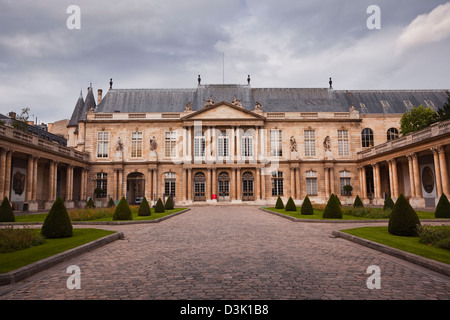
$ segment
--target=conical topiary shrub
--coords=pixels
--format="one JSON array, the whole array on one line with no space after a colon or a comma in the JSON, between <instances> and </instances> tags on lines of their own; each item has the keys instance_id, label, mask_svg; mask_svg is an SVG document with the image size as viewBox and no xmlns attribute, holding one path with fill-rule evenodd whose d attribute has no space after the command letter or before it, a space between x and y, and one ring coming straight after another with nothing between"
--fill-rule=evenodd
<instances>
[{"instance_id":1,"label":"conical topiary shrub","mask_svg":"<svg viewBox=\"0 0 450 320\"><path fill-rule=\"evenodd\" d=\"M115 207L115 204L113 199L111 198L110 198L107 204L107 206L108 208Z\"/></svg>"},{"instance_id":2,"label":"conical topiary shrub","mask_svg":"<svg viewBox=\"0 0 450 320\"><path fill-rule=\"evenodd\" d=\"M165 210L173 210L174 208L174 204L171 196L169 196L166 201L165 206Z\"/></svg>"},{"instance_id":3,"label":"conical topiary shrub","mask_svg":"<svg viewBox=\"0 0 450 320\"><path fill-rule=\"evenodd\" d=\"M389 209L391 209L392 210L395 204L394 203L391 197L389 195L385 200L383 208L384 212L385 211Z\"/></svg>"},{"instance_id":4,"label":"conical topiary shrub","mask_svg":"<svg viewBox=\"0 0 450 320\"><path fill-rule=\"evenodd\" d=\"M155 213L164 213L165 211L164 206L161 199L159 198L155 206Z\"/></svg>"},{"instance_id":5,"label":"conical topiary shrub","mask_svg":"<svg viewBox=\"0 0 450 320\"><path fill-rule=\"evenodd\" d=\"M288 211L297 211L297 208L292 198L293 197L289 197L289 198L286 205L285 210Z\"/></svg>"},{"instance_id":6,"label":"conical topiary shrub","mask_svg":"<svg viewBox=\"0 0 450 320\"><path fill-rule=\"evenodd\" d=\"M122 198L118 204L113 215L113 220L133 220L131 210L125 197L122 197Z\"/></svg>"},{"instance_id":7,"label":"conical topiary shrub","mask_svg":"<svg viewBox=\"0 0 450 320\"><path fill-rule=\"evenodd\" d=\"M404 196L400 194L392 210L389 221L388 226L388 230L390 234L401 236L417 236L417 227L420 226L420 221L415 211Z\"/></svg>"},{"instance_id":8,"label":"conical topiary shrub","mask_svg":"<svg viewBox=\"0 0 450 320\"><path fill-rule=\"evenodd\" d=\"M150 216L151 214L151 210L147 200L145 196L142 201L138 210L138 216Z\"/></svg>"},{"instance_id":9,"label":"conical topiary shrub","mask_svg":"<svg viewBox=\"0 0 450 320\"><path fill-rule=\"evenodd\" d=\"M342 214L339 199L333 194L332 194L329 199L327 204L323 212L323 216L322 217L326 219L342 219Z\"/></svg>"},{"instance_id":10,"label":"conical topiary shrub","mask_svg":"<svg viewBox=\"0 0 450 320\"><path fill-rule=\"evenodd\" d=\"M277 209L284 209L284 205L282 199L281 200L280 196L278 196L275 207Z\"/></svg>"},{"instance_id":11,"label":"conical topiary shrub","mask_svg":"<svg viewBox=\"0 0 450 320\"><path fill-rule=\"evenodd\" d=\"M15 218L13 210L11 206L7 197L4 197L4 198L0 206L0 222L15 222Z\"/></svg>"},{"instance_id":12,"label":"conical topiary shrub","mask_svg":"<svg viewBox=\"0 0 450 320\"><path fill-rule=\"evenodd\" d=\"M41 229L41 233L44 237L49 238L63 238L72 237L73 233L73 228L66 208L62 199L58 197L52 206L47 216L44 221L43 225Z\"/></svg>"},{"instance_id":13,"label":"conical topiary shrub","mask_svg":"<svg viewBox=\"0 0 450 320\"><path fill-rule=\"evenodd\" d=\"M356 208L363 208L364 206L362 201L359 196L360 195L357 195L354 202L353 207Z\"/></svg>"},{"instance_id":14,"label":"conical topiary shrub","mask_svg":"<svg viewBox=\"0 0 450 320\"><path fill-rule=\"evenodd\" d=\"M435 218L450 218L450 203L446 195L443 193L440 198L435 210Z\"/></svg>"},{"instance_id":15,"label":"conical topiary shrub","mask_svg":"<svg viewBox=\"0 0 450 320\"><path fill-rule=\"evenodd\" d=\"M89 199L85 207L86 208L95 208L95 206L94 202L92 198L89 198Z\"/></svg>"},{"instance_id":16,"label":"conical topiary shrub","mask_svg":"<svg viewBox=\"0 0 450 320\"><path fill-rule=\"evenodd\" d=\"M302 204L301 209L301 214L304 215L313 215L314 213L313 208L308 196L306 196Z\"/></svg>"}]
</instances>

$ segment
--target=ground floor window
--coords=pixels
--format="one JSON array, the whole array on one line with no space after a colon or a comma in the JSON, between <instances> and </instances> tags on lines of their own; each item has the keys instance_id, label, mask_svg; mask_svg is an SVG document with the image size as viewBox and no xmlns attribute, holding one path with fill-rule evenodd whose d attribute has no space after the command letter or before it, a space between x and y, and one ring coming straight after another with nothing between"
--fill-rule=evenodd
<instances>
[{"instance_id":1,"label":"ground floor window","mask_svg":"<svg viewBox=\"0 0 450 320\"><path fill-rule=\"evenodd\" d=\"M95 196L98 198L105 198L107 195L107 173L106 173L100 172L102 173L97 173L96 178L96 183Z\"/></svg>"},{"instance_id":2,"label":"ground floor window","mask_svg":"<svg viewBox=\"0 0 450 320\"><path fill-rule=\"evenodd\" d=\"M306 191L308 196L311 195L317 195L317 173L314 171L307 171L306 174Z\"/></svg>"},{"instance_id":3,"label":"ground floor window","mask_svg":"<svg viewBox=\"0 0 450 320\"><path fill-rule=\"evenodd\" d=\"M283 173L279 171L276 171L272 173L272 196L284 195L283 194Z\"/></svg>"},{"instance_id":4,"label":"ground floor window","mask_svg":"<svg viewBox=\"0 0 450 320\"><path fill-rule=\"evenodd\" d=\"M351 191L346 190L345 186L350 186L351 184L351 173L348 171L341 171L340 174L340 189L341 195L346 196L347 196L351 195Z\"/></svg>"},{"instance_id":5,"label":"ground floor window","mask_svg":"<svg viewBox=\"0 0 450 320\"><path fill-rule=\"evenodd\" d=\"M176 177L175 173L171 172L167 172L169 173L165 173L165 195L169 195L173 198L175 197L176 183Z\"/></svg>"}]
</instances>

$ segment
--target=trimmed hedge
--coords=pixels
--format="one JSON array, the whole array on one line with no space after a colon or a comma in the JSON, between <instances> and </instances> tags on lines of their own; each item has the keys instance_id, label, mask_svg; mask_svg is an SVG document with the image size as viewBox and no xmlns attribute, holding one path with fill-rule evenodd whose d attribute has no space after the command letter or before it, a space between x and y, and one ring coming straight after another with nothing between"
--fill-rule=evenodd
<instances>
[{"instance_id":1,"label":"trimmed hedge","mask_svg":"<svg viewBox=\"0 0 450 320\"><path fill-rule=\"evenodd\" d=\"M159 198L156 204L155 209L155 213L164 213L165 211L164 206L162 202L161 198Z\"/></svg>"},{"instance_id":2,"label":"trimmed hedge","mask_svg":"<svg viewBox=\"0 0 450 320\"><path fill-rule=\"evenodd\" d=\"M92 198L89 198L89 199L85 207L86 208L95 208L95 205Z\"/></svg>"},{"instance_id":3,"label":"trimmed hedge","mask_svg":"<svg viewBox=\"0 0 450 320\"><path fill-rule=\"evenodd\" d=\"M144 197L139 207L138 212L138 216L150 216L151 214L151 210L147 200L146 197Z\"/></svg>"},{"instance_id":4,"label":"trimmed hedge","mask_svg":"<svg viewBox=\"0 0 450 320\"><path fill-rule=\"evenodd\" d=\"M356 208L364 208L363 202L362 201L359 196L360 195L357 195L354 202L353 207Z\"/></svg>"},{"instance_id":5,"label":"trimmed hedge","mask_svg":"<svg viewBox=\"0 0 450 320\"><path fill-rule=\"evenodd\" d=\"M392 210L389 221L388 226L388 230L390 234L401 236L418 236L418 228L421 224L416 212L411 206L403 194L400 194Z\"/></svg>"},{"instance_id":6,"label":"trimmed hedge","mask_svg":"<svg viewBox=\"0 0 450 320\"><path fill-rule=\"evenodd\" d=\"M322 217L326 219L342 219L342 213L339 199L333 194L332 194L329 199L325 208L323 212L323 216Z\"/></svg>"},{"instance_id":7,"label":"trimmed hedge","mask_svg":"<svg viewBox=\"0 0 450 320\"><path fill-rule=\"evenodd\" d=\"M391 209L392 210L395 204L394 203L391 197L389 195L385 200L383 208L384 212L385 211L389 209Z\"/></svg>"},{"instance_id":8,"label":"trimmed hedge","mask_svg":"<svg viewBox=\"0 0 450 320\"><path fill-rule=\"evenodd\" d=\"M0 206L0 222L15 222L15 218L13 210L11 206L7 197L4 197L4 198Z\"/></svg>"},{"instance_id":9,"label":"trimmed hedge","mask_svg":"<svg viewBox=\"0 0 450 320\"><path fill-rule=\"evenodd\" d=\"M308 196L306 196L302 204L301 209L301 214L304 215L313 215L314 213L313 208Z\"/></svg>"},{"instance_id":10,"label":"trimmed hedge","mask_svg":"<svg viewBox=\"0 0 450 320\"><path fill-rule=\"evenodd\" d=\"M438 203L435 210L435 218L450 218L450 203L446 195L444 194L442 194Z\"/></svg>"},{"instance_id":11,"label":"trimmed hedge","mask_svg":"<svg viewBox=\"0 0 450 320\"><path fill-rule=\"evenodd\" d=\"M113 220L133 220L131 210L125 197L122 197L115 210L113 216Z\"/></svg>"},{"instance_id":12,"label":"trimmed hedge","mask_svg":"<svg viewBox=\"0 0 450 320\"><path fill-rule=\"evenodd\" d=\"M174 204L171 196L169 196L166 201L165 206L165 210L173 210L174 208Z\"/></svg>"},{"instance_id":13,"label":"trimmed hedge","mask_svg":"<svg viewBox=\"0 0 450 320\"><path fill-rule=\"evenodd\" d=\"M277 209L284 209L284 205L282 200L281 200L280 196L278 196L277 201L275 207Z\"/></svg>"},{"instance_id":14,"label":"trimmed hedge","mask_svg":"<svg viewBox=\"0 0 450 320\"><path fill-rule=\"evenodd\" d=\"M107 204L107 206L108 208L115 207L115 204L113 199L111 198L110 198Z\"/></svg>"},{"instance_id":15,"label":"trimmed hedge","mask_svg":"<svg viewBox=\"0 0 450 320\"><path fill-rule=\"evenodd\" d=\"M73 229L69 215L62 199L58 197L52 206L50 210L45 219L41 229L41 233L44 237L49 238L63 238L72 237L73 233Z\"/></svg>"}]
</instances>

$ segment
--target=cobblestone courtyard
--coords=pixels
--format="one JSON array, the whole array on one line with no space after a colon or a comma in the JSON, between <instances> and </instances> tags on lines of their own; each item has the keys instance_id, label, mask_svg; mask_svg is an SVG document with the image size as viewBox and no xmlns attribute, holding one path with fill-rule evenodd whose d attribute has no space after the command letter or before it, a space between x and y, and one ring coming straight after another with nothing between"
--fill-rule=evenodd
<instances>
[{"instance_id":1,"label":"cobblestone courtyard","mask_svg":"<svg viewBox=\"0 0 450 320\"><path fill-rule=\"evenodd\" d=\"M134 299L209 299L284 299L332 299L441 299L448 300L450 296L450 278L413 264L331 235L332 230L363 226L362 224L298 223L272 215L250 206L218 206L214 207L195 207L185 213L156 224L143 224L101 227L124 232L125 238L60 264L15 284L0 287L0 299ZM77 265L81 270L81 289L68 290L66 284L69 275L66 270L69 265ZM378 265L381 271L381 289L368 289L366 283L369 276L366 271L370 265Z\"/></svg>"}]
</instances>

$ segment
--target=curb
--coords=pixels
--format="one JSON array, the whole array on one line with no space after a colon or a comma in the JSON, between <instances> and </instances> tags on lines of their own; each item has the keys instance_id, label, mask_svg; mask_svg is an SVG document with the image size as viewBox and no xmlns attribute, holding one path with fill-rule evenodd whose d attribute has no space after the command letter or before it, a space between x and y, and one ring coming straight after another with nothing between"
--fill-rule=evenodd
<instances>
[{"instance_id":1,"label":"curb","mask_svg":"<svg viewBox=\"0 0 450 320\"><path fill-rule=\"evenodd\" d=\"M339 231L333 231L332 235L336 237L351 241L358 244L363 245L372 249L382 252L413 263L432 270L450 277L450 265L445 263L426 258L412 253L407 252L397 249L375 242L352 235Z\"/></svg>"},{"instance_id":2,"label":"curb","mask_svg":"<svg viewBox=\"0 0 450 320\"><path fill-rule=\"evenodd\" d=\"M95 249L119 239L125 238L123 232L117 232L77 247L60 253L12 271L6 273L0 274L0 285L14 284L16 282L24 279L53 266L64 261Z\"/></svg>"}]
</instances>

